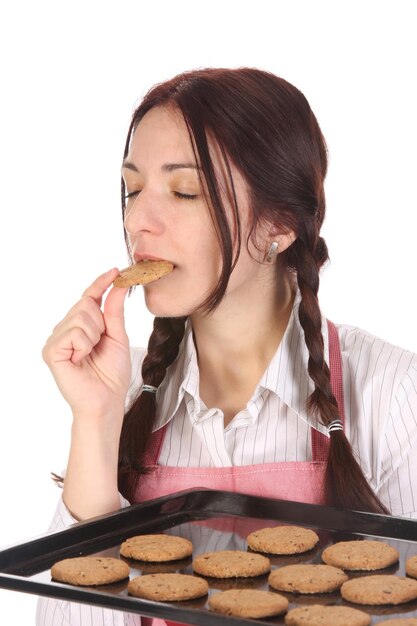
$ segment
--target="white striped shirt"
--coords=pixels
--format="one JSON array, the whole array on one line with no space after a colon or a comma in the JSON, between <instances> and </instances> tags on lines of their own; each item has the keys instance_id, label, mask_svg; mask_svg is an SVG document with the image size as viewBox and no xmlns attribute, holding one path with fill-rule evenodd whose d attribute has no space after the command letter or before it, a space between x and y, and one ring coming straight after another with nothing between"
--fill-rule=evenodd
<instances>
[{"instance_id":1,"label":"white striped shirt","mask_svg":"<svg viewBox=\"0 0 417 626\"><path fill-rule=\"evenodd\" d=\"M300 296L297 292L292 313L282 341L257 386L250 400L224 429L223 414L219 408L205 406L199 395L199 370L191 325L187 324L179 355L169 369L157 393L157 428L169 423L158 462L163 465L193 467L223 467L285 461L311 461L311 425L326 435L328 430L307 413L306 402L314 387L307 370L308 353L298 315ZM345 408L345 431L364 472L371 485L394 515L417 515L417 454L410 454L417 441L417 355L388 343L357 328L336 324L341 349ZM133 350L133 381L129 393L130 402L141 386L141 363L147 351ZM325 358L329 363L329 353L327 323L323 316L322 324Z\"/></svg>"},{"instance_id":2,"label":"white striped shirt","mask_svg":"<svg viewBox=\"0 0 417 626\"><path fill-rule=\"evenodd\" d=\"M300 296L297 292L292 313L282 341L257 386L250 400L224 429L222 411L216 407L206 407L199 396L199 370L191 326L188 322L177 360L167 369L167 374L157 393L157 428L168 425L159 460L162 465L190 467L224 467L284 461L311 461L311 426L326 434L326 429L307 413L306 401L314 386L307 372L308 353L298 315ZM341 348L345 409L345 431L363 470L372 487L393 514L417 518L417 454L412 452L417 443L417 355L388 343L358 328L336 324ZM91 618L90 607L72 606L80 615L68 617L69 603L46 599L39 602L37 626L86 626L132 626L141 622L137 616L93 608L95 619ZM132 379L127 402L131 403L141 386L141 365L147 350L132 349ZM62 528L74 521L60 500L51 529ZM329 359L327 323L323 316L322 327L326 363ZM60 617L51 618L53 610ZM122 499L121 506L129 504Z\"/></svg>"}]
</instances>

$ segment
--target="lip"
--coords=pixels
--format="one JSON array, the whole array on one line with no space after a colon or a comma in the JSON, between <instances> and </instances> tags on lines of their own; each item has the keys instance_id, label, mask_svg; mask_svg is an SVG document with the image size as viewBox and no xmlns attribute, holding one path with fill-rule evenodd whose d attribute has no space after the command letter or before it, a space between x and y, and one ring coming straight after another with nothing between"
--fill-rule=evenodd
<instances>
[{"instance_id":1,"label":"lip","mask_svg":"<svg viewBox=\"0 0 417 626\"><path fill-rule=\"evenodd\" d=\"M175 264L167 259L163 259L150 254L142 253L134 253L133 256L136 263L140 262L144 260L165 261L170 262L175 268Z\"/></svg>"}]
</instances>

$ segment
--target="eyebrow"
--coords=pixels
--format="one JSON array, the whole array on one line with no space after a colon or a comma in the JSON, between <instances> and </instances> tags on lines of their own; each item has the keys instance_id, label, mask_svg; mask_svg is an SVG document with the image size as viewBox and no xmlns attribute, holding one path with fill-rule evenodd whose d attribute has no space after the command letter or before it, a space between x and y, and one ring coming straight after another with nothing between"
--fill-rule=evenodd
<instances>
[{"instance_id":1,"label":"eyebrow","mask_svg":"<svg viewBox=\"0 0 417 626\"><path fill-rule=\"evenodd\" d=\"M178 169L187 169L202 170L199 166L193 163L167 163L161 166L161 170L164 172L170 172L174 171ZM134 171L139 173L139 171L135 164L125 159L122 164L122 169L129 169Z\"/></svg>"}]
</instances>

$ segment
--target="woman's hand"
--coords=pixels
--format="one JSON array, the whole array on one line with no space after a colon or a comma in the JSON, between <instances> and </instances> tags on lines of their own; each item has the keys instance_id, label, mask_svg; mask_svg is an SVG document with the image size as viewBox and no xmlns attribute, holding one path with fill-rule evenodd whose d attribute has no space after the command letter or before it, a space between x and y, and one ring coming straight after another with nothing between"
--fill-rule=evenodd
<instances>
[{"instance_id":1,"label":"woman's hand","mask_svg":"<svg viewBox=\"0 0 417 626\"><path fill-rule=\"evenodd\" d=\"M85 419L102 415L123 414L126 395L130 381L131 371L129 344L124 322L124 302L128 288L111 288L102 307L103 296L118 274L118 269L113 269L99 277L87 288L79 302L74 305L63 320L54 329L44 347L42 354L54 377L60 391L71 407L74 417L81 415Z\"/></svg>"}]
</instances>

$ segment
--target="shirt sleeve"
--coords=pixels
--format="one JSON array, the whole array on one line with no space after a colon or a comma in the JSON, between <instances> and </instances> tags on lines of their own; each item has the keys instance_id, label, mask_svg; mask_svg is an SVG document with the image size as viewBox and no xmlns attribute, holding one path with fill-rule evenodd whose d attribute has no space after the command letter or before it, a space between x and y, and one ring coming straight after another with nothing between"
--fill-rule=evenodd
<instances>
[{"instance_id":1,"label":"shirt sleeve","mask_svg":"<svg viewBox=\"0 0 417 626\"><path fill-rule=\"evenodd\" d=\"M90 605L76 603L44 597L40 597L38 602L36 614L36 626L141 626L141 619L139 615L121 612Z\"/></svg>"},{"instance_id":2,"label":"shirt sleeve","mask_svg":"<svg viewBox=\"0 0 417 626\"><path fill-rule=\"evenodd\" d=\"M74 518L66 506L61 496L59 500L53 517L49 527L48 531L62 530L72 524L77 523L77 519ZM119 493L120 508L125 508L130 506L130 502L126 499Z\"/></svg>"},{"instance_id":3,"label":"shirt sleeve","mask_svg":"<svg viewBox=\"0 0 417 626\"><path fill-rule=\"evenodd\" d=\"M415 358L401 380L392 401L382 446L381 459L381 479L378 494L394 516L405 516L417 519L417 456L416 452L417 440L417 357Z\"/></svg>"},{"instance_id":4,"label":"shirt sleeve","mask_svg":"<svg viewBox=\"0 0 417 626\"><path fill-rule=\"evenodd\" d=\"M130 614L94 606L87 605L56 599L41 596L38 600L36 615L36 626L141 626L141 621L140 616L135 614ZM56 531L61 530L77 522L77 520L73 517L64 503L61 496L48 531ZM119 493L120 501L120 508L125 508L131 504Z\"/></svg>"},{"instance_id":5,"label":"shirt sleeve","mask_svg":"<svg viewBox=\"0 0 417 626\"><path fill-rule=\"evenodd\" d=\"M131 366L132 368L131 379L127 394L125 405L126 409L128 409L137 397L138 392L142 385L142 373L141 373L143 361L148 351L144 348L130 347Z\"/></svg>"}]
</instances>

